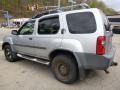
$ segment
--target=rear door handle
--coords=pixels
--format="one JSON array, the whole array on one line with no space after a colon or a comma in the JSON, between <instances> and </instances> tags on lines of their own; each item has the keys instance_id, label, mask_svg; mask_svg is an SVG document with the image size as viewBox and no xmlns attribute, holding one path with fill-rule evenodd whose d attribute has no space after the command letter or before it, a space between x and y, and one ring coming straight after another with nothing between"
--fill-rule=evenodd
<instances>
[{"instance_id":1,"label":"rear door handle","mask_svg":"<svg viewBox=\"0 0 120 90\"><path fill-rule=\"evenodd\" d=\"M30 40L32 40L31 36L29 39Z\"/></svg>"},{"instance_id":2,"label":"rear door handle","mask_svg":"<svg viewBox=\"0 0 120 90\"><path fill-rule=\"evenodd\" d=\"M66 31L64 28L61 30L61 34L64 34Z\"/></svg>"}]
</instances>

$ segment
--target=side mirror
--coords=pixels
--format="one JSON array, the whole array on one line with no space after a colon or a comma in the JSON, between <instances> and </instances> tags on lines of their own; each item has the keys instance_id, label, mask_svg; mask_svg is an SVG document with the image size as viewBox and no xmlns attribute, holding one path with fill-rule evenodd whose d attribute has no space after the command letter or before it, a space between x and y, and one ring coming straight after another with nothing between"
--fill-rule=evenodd
<instances>
[{"instance_id":1,"label":"side mirror","mask_svg":"<svg viewBox=\"0 0 120 90\"><path fill-rule=\"evenodd\" d=\"M12 30L11 34L15 35L19 35L18 34L17 30Z\"/></svg>"}]
</instances>

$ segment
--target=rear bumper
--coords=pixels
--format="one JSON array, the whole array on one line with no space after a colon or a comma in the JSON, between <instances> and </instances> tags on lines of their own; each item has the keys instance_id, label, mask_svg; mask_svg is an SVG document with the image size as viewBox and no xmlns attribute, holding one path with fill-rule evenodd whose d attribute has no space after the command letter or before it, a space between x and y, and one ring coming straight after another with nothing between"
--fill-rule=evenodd
<instances>
[{"instance_id":1,"label":"rear bumper","mask_svg":"<svg viewBox=\"0 0 120 90\"><path fill-rule=\"evenodd\" d=\"M102 56L103 55L99 55L87 53L86 54L76 53L77 56L80 61L81 65L82 63L83 68L87 69L102 70L106 70L110 65L111 67L111 64L113 61L115 53L115 48L112 48L111 51Z\"/></svg>"}]
</instances>

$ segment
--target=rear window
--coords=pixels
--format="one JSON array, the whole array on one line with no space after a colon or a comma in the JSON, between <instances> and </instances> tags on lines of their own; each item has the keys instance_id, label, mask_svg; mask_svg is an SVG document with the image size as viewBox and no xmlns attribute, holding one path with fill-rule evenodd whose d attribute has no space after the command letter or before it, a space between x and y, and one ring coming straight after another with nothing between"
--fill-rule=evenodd
<instances>
[{"instance_id":1,"label":"rear window","mask_svg":"<svg viewBox=\"0 0 120 90\"><path fill-rule=\"evenodd\" d=\"M80 13L77 13L69 14L66 16L67 20L68 27L70 32L74 34L77 34L84 33L82 34L87 33L94 33L96 30L96 24L95 19L93 13L89 12L84 12Z\"/></svg>"}]
</instances>

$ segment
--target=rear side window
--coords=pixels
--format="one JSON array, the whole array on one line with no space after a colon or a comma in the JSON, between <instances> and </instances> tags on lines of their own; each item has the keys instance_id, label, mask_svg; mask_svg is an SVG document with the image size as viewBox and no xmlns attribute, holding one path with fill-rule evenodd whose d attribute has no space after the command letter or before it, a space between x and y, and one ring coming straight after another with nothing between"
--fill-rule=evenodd
<instances>
[{"instance_id":1,"label":"rear side window","mask_svg":"<svg viewBox=\"0 0 120 90\"><path fill-rule=\"evenodd\" d=\"M82 34L87 33L94 33L96 30L96 24L95 19L93 13L89 12L84 12L80 13L77 13L69 14L66 16L67 20L68 27L70 32L74 34L79 34L82 33L80 34L84 33Z\"/></svg>"},{"instance_id":2,"label":"rear side window","mask_svg":"<svg viewBox=\"0 0 120 90\"><path fill-rule=\"evenodd\" d=\"M56 34L59 30L60 27L59 18L60 17L56 16L54 17L46 18L42 20L39 21L38 29L38 33L41 34Z\"/></svg>"}]
</instances>

